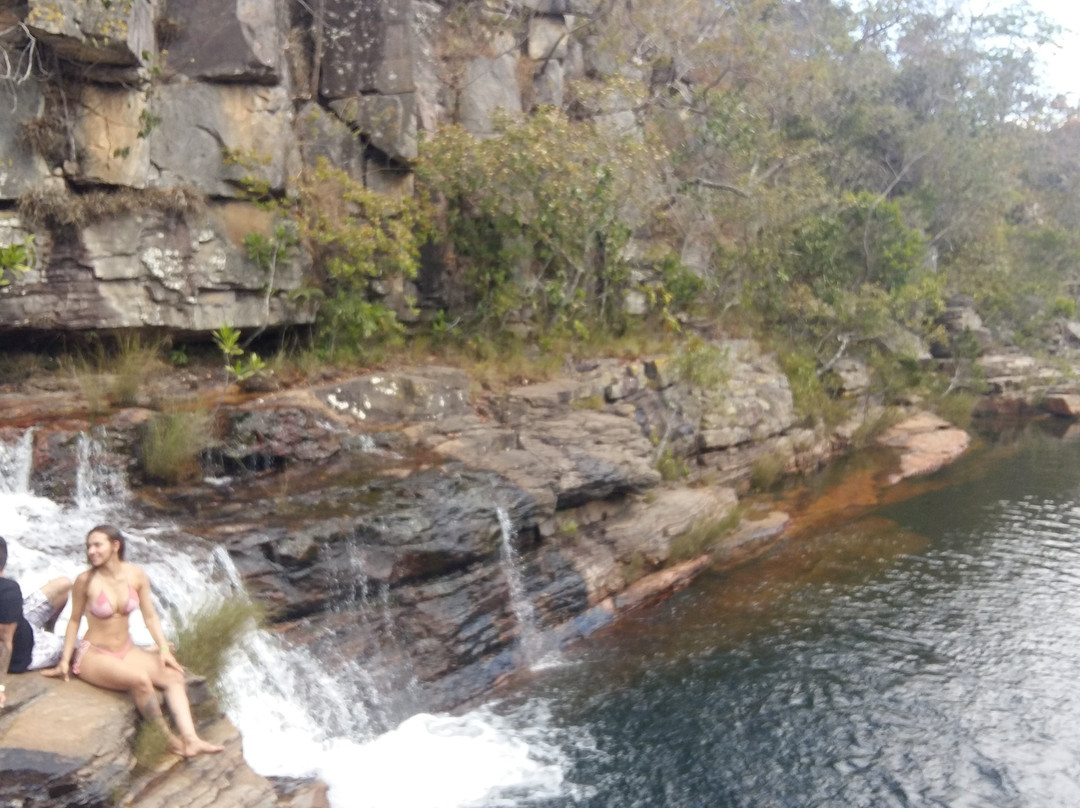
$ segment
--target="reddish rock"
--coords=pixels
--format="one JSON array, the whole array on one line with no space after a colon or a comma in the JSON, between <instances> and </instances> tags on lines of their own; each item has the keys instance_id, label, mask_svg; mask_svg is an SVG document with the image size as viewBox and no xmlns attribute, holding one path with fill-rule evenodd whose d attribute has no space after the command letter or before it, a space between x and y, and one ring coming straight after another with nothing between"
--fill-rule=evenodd
<instances>
[{"instance_id":1,"label":"reddish rock","mask_svg":"<svg viewBox=\"0 0 1080 808\"><path fill-rule=\"evenodd\" d=\"M1080 394L1071 393L1048 394L1043 401L1043 408L1047 411L1055 415L1070 418L1075 418L1080 417Z\"/></svg>"},{"instance_id":2,"label":"reddish rock","mask_svg":"<svg viewBox=\"0 0 1080 808\"><path fill-rule=\"evenodd\" d=\"M899 470L888 477L889 483L895 483L906 478L933 472L952 462L964 453L970 444L970 436L964 431L953 426L948 422L932 414L923 412L910 417L888 429L877 439L879 445L900 450Z\"/></svg>"}]
</instances>

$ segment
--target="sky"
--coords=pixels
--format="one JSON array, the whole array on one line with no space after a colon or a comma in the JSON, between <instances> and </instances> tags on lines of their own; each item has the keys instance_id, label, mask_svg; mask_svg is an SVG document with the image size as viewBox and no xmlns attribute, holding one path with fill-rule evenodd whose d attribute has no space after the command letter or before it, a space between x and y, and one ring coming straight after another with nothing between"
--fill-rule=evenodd
<instances>
[{"instance_id":1,"label":"sky","mask_svg":"<svg viewBox=\"0 0 1080 808\"><path fill-rule=\"evenodd\" d=\"M1060 36L1059 47L1045 47L1040 55L1045 65L1044 70L1045 83L1048 90L1054 93L1062 93L1075 105L1080 99L1080 0L1028 0L1029 5L1066 29ZM970 6L976 10L987 8L993 9L1010 4L1004 0L970 0Z\"/></svg>"}]
</instances>

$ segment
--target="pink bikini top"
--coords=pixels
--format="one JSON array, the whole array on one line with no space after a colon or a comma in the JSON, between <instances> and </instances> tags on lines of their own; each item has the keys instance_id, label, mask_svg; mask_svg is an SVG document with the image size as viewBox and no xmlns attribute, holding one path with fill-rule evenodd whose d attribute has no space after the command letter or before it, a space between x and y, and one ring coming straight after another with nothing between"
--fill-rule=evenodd
<instances>
[{"instance_id":1,"label":"pink bikini top","mask_svg":"<svg viewBox=\"0 0 1080 808\"><path fill-rule=\"evenodd\" d=\"M116 613L103 587L88 609L90 614L100 619L106 619L111 617ZM140 603L137 591L129 584L128 600L120 608L119 613L126 616L138 608Z\"/></svg>"}]
</instances>

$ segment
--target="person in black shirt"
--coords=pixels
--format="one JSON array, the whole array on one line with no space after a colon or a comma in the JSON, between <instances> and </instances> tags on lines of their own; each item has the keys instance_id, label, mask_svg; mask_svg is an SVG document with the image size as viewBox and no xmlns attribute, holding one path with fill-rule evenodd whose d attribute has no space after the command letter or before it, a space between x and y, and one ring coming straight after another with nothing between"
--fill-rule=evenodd
<instances>
[{"instance_id":1,"label":"person in black shirt","mask_svg":"<svg viewBox=\"0 0 1080 808\"><path fill-rule=\"evenodd\" d=\"M62 577L51 580L45 586L30 593L24 599L18 582L3 576L8 554L6 541L0 536L0 710L6 705L5 677L7 673L18 673L55 666L59 660L63 649L63 639L52 633L51 628L67 601L72 585L70 580Z\"/></svg>"}]
</instances>

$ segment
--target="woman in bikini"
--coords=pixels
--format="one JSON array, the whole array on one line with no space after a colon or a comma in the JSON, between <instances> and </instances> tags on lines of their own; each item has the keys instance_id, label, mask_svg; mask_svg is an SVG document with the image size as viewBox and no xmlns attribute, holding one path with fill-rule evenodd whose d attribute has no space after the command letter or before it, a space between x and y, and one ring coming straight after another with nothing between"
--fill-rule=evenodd
<instances>
[{"instance_id":1,"label":"woman in bikini","mask_svg":"<svg viewBox=\"0 0 1080 808\"><path fill-rule=\"evenodd\" d=\"M138 709L145 720L158 723L167 735L171 751L188 757L204 753L220 752L224 747L206 742L197 735L188 700L183 669L168 645L152 602L148 578L141 568L124 560L124 537L116 527L103 525L93 528L86 537L86 553L90 568L76 578L72 592L72 613L67 629L60 664L44 674L68 679L69 671L88 683L107 689L131 692ZM154 653L134 646L129 633L129 614L139 608L147 628L158 647ZM161 712L156 689L163 691L180 737L170 731ZM85 613L88 628L81 642L76 643L80 619Z\"/></svg>"}]
</instances>

